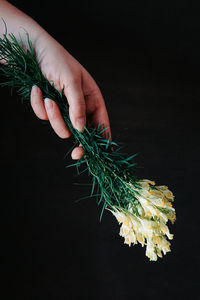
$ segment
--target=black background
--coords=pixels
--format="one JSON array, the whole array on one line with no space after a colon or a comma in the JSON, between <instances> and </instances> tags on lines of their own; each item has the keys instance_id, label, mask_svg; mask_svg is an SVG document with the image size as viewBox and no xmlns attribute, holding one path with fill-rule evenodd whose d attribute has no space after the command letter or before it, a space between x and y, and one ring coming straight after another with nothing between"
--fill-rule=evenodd
<instances>
[{"instance_id":1,"label":"black background","mask_svg":"<svg viewBox=\"0 0 200 300\"><path fill-rule=\"evenodd\" d=\"M199 291L199 194L199 136L200 52L200 10L197 2L179 0L171 1L97 1L83 1L11 1L19 8L30 15L38 22L72 54L92 75L102 91L110 117L113 139L125 143L127 153L139 153L137 159L138 167L136 171L139 177L155 180L159 184L166 184L175 194L175 206L177 213L177 222L170 228L174 236L171 252L156 262L149 262L144 254L145 250L139 246L129 248L118 234L119 226L109 212L105 212L102 222L99 223L100 210L93 199L84 200L78 203L74 200L89 193L89 187L75 186L74 182L88 183L88 176L76 177L76 169L65 169L65 165L71 163L71 158L64 159L65 154L72 144L72 139L64 140L59 139L48 124L37 119L28 105L21 105L19 97L15 95L11 97L9 89L1 89L1 195L2 245L3 253L1 257L6 296L1 299L11 299L10 292L14 293L13 299L46 299L51 300L74 299L118 300L141 299L183 299L194 298Z\"/></svg>"}]
</instances>

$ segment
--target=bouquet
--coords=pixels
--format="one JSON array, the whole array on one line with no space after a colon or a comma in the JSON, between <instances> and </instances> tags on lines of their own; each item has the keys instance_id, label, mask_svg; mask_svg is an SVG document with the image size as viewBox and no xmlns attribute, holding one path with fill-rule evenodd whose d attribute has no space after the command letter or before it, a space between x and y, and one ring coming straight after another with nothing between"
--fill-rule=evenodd
<instances>
[{"instance_id":1,"label":"bouquet","mask_svg":"<svg viewBox=\"0 0 200 300\"><path fill-rule=\"evenodd\" d=\"M84 151L82 158L72 165L78 168L84 164L89 173L92 177L92 184L91 197L96 191L97 200L97 204L101 206L100 220L105 209L109 210L116 219L120 225L120 234L124 239L124 243L130 246L138 243L146 247L146 256L153 261L170 251L170 241L173 237L167 225L169 219L173 224L176 218L175 210L172 205L174 196L167 186L161 185L156 185L154 181L143 179L139 179L135 174L134 161L135 155L130 156L122 154L120 145L103 136L106 129L101 123L97 128L89 127L85 127L83 132L77 131L72 125L69 116L67 100L64 95L63 90L59 91L54 88L54 84L49 82L44 76L41 71L30 39L27 32L28 49L24 49L22 45L13 34L4 34L0 41L0 62L4 62L0 65L1 74L8 80L0 84L3 86L9 86L16 89L23 101L29 101L30 97L30 93L33 85L37 85L42 91L44 98L49 98L56 102L66 123L73 135L75 140L75 144L81 144Z\"/></svg>"}]
</instances>

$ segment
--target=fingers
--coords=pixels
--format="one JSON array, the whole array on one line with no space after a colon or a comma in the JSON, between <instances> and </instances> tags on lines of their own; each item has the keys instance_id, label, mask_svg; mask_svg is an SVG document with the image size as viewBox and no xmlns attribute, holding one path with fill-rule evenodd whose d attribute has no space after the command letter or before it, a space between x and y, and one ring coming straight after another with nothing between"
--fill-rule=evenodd
<instances>
[{"instance_id":1,"label":"fingers","mask_svg":"<svg viewBox=\"0 0 200 300\"><path fill-rule=\"evenodd\" d=\"M104 136L108 139L110 137L111 139L111 133L110 124L107 111L106 108L103 98L102 99L100 94L99 97L99 108L95 111L93 115L94 125L97 126L102 123L105 129L105 131L101 134Z\"/></svg>"},{"instance_id":2,"label":"fingers","mask_svg":"<svg viewBox=\"0 0 200 300\"><path fill-rule=\"evenodd\" d=\"M55 102L49 99L45 99L45 103L44 103L41 90L36 86L33 86L31 93L31 105L33 109L33 110L37 117L43 120L49 120L52 127L58 136L62 138L67 138L70 136L70 132L65 123L62 117L59 109Z\"/></svg>"},{"instance_id":3,"label":"fingers","mask_svg":"<svg viewBox=\"0 0 200 300\"><path fill-rule=\"evenodd\" d=\"M86 105L87 107L87 111L92 117L93 125L97 126L102 123L106 129L103 134L106 138L111 137L111 133L109 120L108 115L104 101L103 97L100 90L93 79L87 71L83 73L83 77L75 80L68 81L68 85L65 85L64 93L67 98L69 105L69 113L71 121L73 125L77 130L82 131L84 130L84 126L86 123ZM35 113L40 119L49 120L52 127L59 137L63 138L67 138L70 136L70 132L65 123L62 117L58 107L55 102L47 98L43 102L42 92L38 87L34 86L31 92L31 104L33 109ZM72 159L80 159L83 154L83 150L81 146L74 148L72 155Z\"/></svg>"},{"instance_id":4,"label":"fingers","mask_svg":"<svg viewBox=\"0 0 200 300\"><path fill-rule=\"evenodd\" d=\"M71 155L72 157L72 159L77 160L81 158L84 153L84 152L81 146L74 148Z\"/></svg>"},{"instance_id":5,"label":"fingers","mask_svg":"<svg viewBox=\"0 0 200 300\"><path fill-rule=\"evenodd\" d=\"M83 131L84 130L84 126L86 123L86 106L81 84L81 78L80 78L76 80L75 79L71 81L68 85L66 85L64 92L69 104L69 113L70 119L74 127L75 128L79 131Z\"/></svg>"},{"instance_id":6,"label":"fingers","mask_svg":"<svg viewBox=\"0 0 200 300\"><path fill-rule=\"evenodd\" d=\"M44 104L41 90L36 85L32 87L31 94L31 105L33 110L37 117L43 120L47 120L48 118Z\"/></svg>"},{"instance_id":7,"label":"fingers","mask_svg":"<svg viewBox=\"0 0 200 300\"><path fill-rule=\"evenodd\" d=\"M48 118L50 123L52 127L56 133L60 138L68 138L71 134L64 121L62 117L59 109L55 102L50 99L46 98L45 99L45 106Z\"/></svg>"},{"instance_id":8,"label":"fingers","mask_svg":"<svg viewBox=\"0 0 200 300\"><path fill-rule=\"evenodd\" d=\"M104 133L103 134L106 138L111 137L111 132L109 119L107 111L103 97L101 92L99 88L93 79L86 70L83 74L83 77L85 85L83 87L85 95L85 102L86 100L88 110L92 112L92 119L93 123L96 128L99 124L103 124L106 129Z\"/></svg>"}]
</instances>

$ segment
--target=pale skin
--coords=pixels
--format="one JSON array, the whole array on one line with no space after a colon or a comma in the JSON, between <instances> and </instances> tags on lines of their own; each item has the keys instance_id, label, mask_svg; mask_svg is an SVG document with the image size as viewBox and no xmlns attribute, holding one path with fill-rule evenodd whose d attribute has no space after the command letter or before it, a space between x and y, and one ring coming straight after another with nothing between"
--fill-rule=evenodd
<instances>
[{"instance_id":1,"label":"pale skin","mask_svg":"<svg viewBox=\"0 0 200 300\"><path fill-rule=\"evenodd\" d=\"M47 79L54 82L56 89L60 90L64 87L64 93L67 99L69 106L69 113L71 121L74 127L80 131L82 131L87 121L89 125L91 121L96 127L99 123L107 127L106 136L111 136L109 120L105 104L101 91L93 78L81 64L60 44L52 37L36 22L30 17L6 1L0 0L0 16L6 23L7 29L7 33L13 33L17 38L20 33L24 46L27 47L26 33L25 29L28 33L33 44L40 67L42 72ZM31 105L34 112L37 117L43 120L49 120L53 129L59 137L64 139L70 137L71 134L62 117L59 109L55 102L51 99L44 99L41 91L37 86L33 86L31 93ZM72 151L72 159L80 159L83 154L83 150L81 145ZM5 24L0 20L0 37L5 33Z\"/></svg>"}]
</instances>

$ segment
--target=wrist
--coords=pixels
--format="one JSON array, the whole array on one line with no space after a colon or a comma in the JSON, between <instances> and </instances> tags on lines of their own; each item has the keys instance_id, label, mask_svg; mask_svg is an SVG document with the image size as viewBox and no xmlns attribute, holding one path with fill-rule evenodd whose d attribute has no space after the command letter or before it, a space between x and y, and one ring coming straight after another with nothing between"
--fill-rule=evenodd
<instances>
[{"instance_id":1,"label":"wrist","mask_svg":"<svg viewBox=\"0 0 200 300\"><path fill-rule=\"evenodd\" d=\"M53 57L55 57L64 50L66 51L60 43L56 40L46 31L42 28L41 27L41 31L40 31L33 37L33 41L31 40L33 44L34 49L37 57L39 61L44 58L45 55L47 59L50 55L51 59Z\"/></svg>"}]
</instances>

